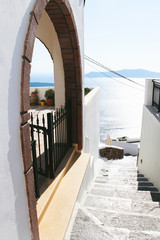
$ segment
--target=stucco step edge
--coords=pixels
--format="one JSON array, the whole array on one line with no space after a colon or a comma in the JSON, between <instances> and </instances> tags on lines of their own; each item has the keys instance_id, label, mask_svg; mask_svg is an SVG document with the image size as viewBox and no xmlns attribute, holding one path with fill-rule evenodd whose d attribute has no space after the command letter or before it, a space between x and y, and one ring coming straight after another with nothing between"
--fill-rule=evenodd
<instances>
[{"instance_id":1,"label":"stucco step edge","mask_svg":"<svg viewBox=\"0 0 160 240\"><path fill-rule=\"evenodd\" d=\"M71 148L70 148L62 161L62 162L56 172L55 175L56 176L54 180L51 184L41 196L37 202L37 209L38 223L39 225L53 197L56 192L57 189L65 174L75 154L75 148L73 147Z\"/></svg>"}]
</instances>

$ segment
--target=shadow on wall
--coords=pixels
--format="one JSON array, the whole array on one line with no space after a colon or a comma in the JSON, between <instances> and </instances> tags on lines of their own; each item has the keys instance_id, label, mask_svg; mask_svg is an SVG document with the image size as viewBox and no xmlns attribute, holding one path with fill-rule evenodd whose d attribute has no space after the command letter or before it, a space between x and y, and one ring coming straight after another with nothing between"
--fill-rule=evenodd
<instances>
[{"instance_id":1,"label":"shadow on wall","mask_svg":"<svg viewBox=\"0 0 160 240\"><path fill-rule=\"evenodd\" d=\"M23 164L21 156L22 155L21 150L20 139L19 133L20 121L20 101L16 101L20 99L20 93L21 71L22 57L21 57L23 50L25 37L28 26L30 15L31 10L33 9L34 1L32 1L27 8L18 31L13 54L12 61L12 66L10 74L9 86L8 95L9 96L8 103L8 113L9 135L10 135L8 156L7 157L9 164L10 171L12 179L11 179L13 186L14 191L12 197L14 198L15 220L17 228L17 239L30 239L30 228L28 220L27 201L25 189L25 185L24 181L20 182L20 179L24 180L23 168ZM27 206L24 209L24 203ZM10 194L9 190L7 194ZM10 199L10 196L7 197Z\"/></svg>"}]
</instances>

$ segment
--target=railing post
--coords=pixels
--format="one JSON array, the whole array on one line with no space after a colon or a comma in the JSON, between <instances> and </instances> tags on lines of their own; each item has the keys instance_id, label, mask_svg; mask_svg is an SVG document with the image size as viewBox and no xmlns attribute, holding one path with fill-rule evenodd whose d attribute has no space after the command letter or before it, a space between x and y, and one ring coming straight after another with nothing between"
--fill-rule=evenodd
<instances>
[{"instance_id":1,"label":"railing post","mask_svg":"<svg viewBox=\"0 0 160 240\"><path fill-rule=\"evenodd\" d=\"M49 157L50 173L50 178L54 178L54 170L55 170L53 158L53 114L51 113L47 113L47 117L48 129L48 134L49 150Z\"/></svg>"},{"instance_id":2,"label":"railing post","mask_svg":"<svg viewBox=\"0 0 160 240\"><path fill-rule=\"evenodd\" d=\"M32 152L33 164L34 178L35 186L35 190L36 198L39 198L40 197L39 188L38 174L37 169L37 165L36 150L36 142L35 140L31 142Z\"/></svg>"},{"instance_id":3,"label":"railing post","mask_svg":"<svg viewBox=\"0 0 160 240\"><path fill-rule=\"evenodd\" d=\"M67 143L69 147L71 146L72 142L72 132L71 123L72 109L71 111L72 108L71 101L68 101L66 109L67 115Z\"/></svg>"},{"instance_id":4,"label":"railing post","mask_svg":"<svg viewBox=\"0 0 160 240\"><path fill-rule=\"evenodd\" d=\"M152 107L154 104L154 95L155 83L153 79L153 89L152 102Z\"/></svg>"},{"instance_id":5,"label":"railing post","mask_svg":"<svg viewBox=\"0 0 160 240\"><path fill-rule=\"evenodd\" d=\"M159 88L159 103L158 108L158 112L160 112L160 86Z\"/></svg>"},{"instance_id":6,"label":"railing post","mask_svg":"<svg viewBox=\"0 0 160 240\"><path fill-rule=\"evenodd\" d=\"M34 141L34 135L33 122L33 115L31 111L31 126L30 124L31 128L31 140Z\"/></svg>"},{"instance_id":7,"label":"railing post","mask_svg":"<svg viewBox=\"0 0 160 240\"><path fill-rule=\"evenodd\" d=\"M45 131L43 131L43 135L44 149L45 164L46 175L48 178L49 173L48 158L47 142L47 132ZM46 129L45 124L45 118L43 113L42 120L42 121L44 129Z\"/></svg>"},{"instance_id":8,"label":"railing post","mask_svg":"<svg viewBox=\"0 0 160 240\"><path fill-rule=\"evenodd\" d=\"M54 156L55 168L57 168L58 164L58 126L57 128L58 124L58 115L57 111L58 111L57 108L54 114L54 123L55 137L55 143Z\"/></svg>"}]
</instances>

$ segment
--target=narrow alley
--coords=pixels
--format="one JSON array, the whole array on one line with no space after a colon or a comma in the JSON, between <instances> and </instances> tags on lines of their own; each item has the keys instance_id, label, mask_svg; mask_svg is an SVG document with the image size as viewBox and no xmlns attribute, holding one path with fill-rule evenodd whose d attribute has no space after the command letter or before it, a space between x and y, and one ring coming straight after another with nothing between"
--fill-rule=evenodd
<instances>
[{"instance_id":1,"label":"narrow alley","mask_svg":"<svg viewBox=\"0 0 160 240\"><path fill-rule=\"evenodd\" d=\"M65 239L76 240L160 240L160 209L159 200L160 194L154 186L141 174L137 172L136 162L137 158L130 156L126 156L121 160L112 160L106 162L95 179L90 189L79 206L69 238Z\"/></svg>"}]
</instances>

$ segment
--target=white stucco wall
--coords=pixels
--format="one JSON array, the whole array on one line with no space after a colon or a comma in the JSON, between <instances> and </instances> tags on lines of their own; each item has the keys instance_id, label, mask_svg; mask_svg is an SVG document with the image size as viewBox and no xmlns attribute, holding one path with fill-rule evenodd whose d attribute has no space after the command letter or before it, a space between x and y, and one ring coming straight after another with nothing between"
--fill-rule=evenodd
<instances>
[{"instance_id":1,"label":"white stucco wall","mask_svg":"<svg viewBox=\"0 0 160 240\"><path fill-rule=\"evenodd\" d=\"M84 19L83 21L84 13L84 0L70 0L70 3L73 10L73 13L76 24L79 40L81 54L82 68L82 72L84 71L84 67L83 63L84 61L83 57L84 51Z\"/></svg>"},{"instance_id":2,"label":"white stucco wall","mask_svg":"<svg viewBox=\"0 0 160 240\"><path fill-rule=\"evenodd\" d=\"M158 114L152 106L148 107L144 106L143 113L142 129L141 136L140 152L139 154L138 167L139 171L145 175L150 181L154 183L155 187L157 187L160 191L160 114Z\"/></svg>"},{"instance_id":3,"label":"white stucco wall","mask_svg":"<svg viewBox=\"0 0 160 240\"><path fill-rule=\"evenodd\" d=\"M1 31L0 44L0 71L1 75L0 86L1 91L0 98L0 166L0 190L1 194L0 201L0 239L6 240L10 239L23 240L31 239L27 203L23 170L23 165L21 152L20 133L19 131L20 127L20 92L21 70L22 57L24 45L24 42L28 26L31 11L35 2L36 1L17 0L15 1L8 0L4 1L1 1L0 16L0 27Z\"/></svg>"},{"instance_id":4,"label":"white stucco wall","mask_svg":"<svg viewBox=\"0 0 160 240\"><path fill-rule=\"evenodd\" d=\"M145 82L145 95L144 104L148 106L151 106L152 105L152 101L153 89L153 79L146 79Z\"/></svg>"},{"instance_id":5,"label":"white stucco wall","mask_svg":"<svg viewBox=\"0 0 160 240\"><path fill-rule=\"evenodd\" d=\"M84 0L70 0L70 3L73 10L73 13L76 24L78 34L80 50L81 54L82 72L82 88L83 94L82 92L83 104L84 102ZM83 150L85 146L85 128L83 128ZM83 108L83 126L85 126L85 108Z\"/></svg>"},{"instance_id":6,"label":"white stucco wall","mask_svg":"<svg viewBox=\"0 0 160 240\"><path fill-rule=\"evenodd\" d=\"M93 156L95 167L98 160L99 152L98 146L99 147L100 136L99 135L100 131L99 126L100 105L98 104L100 104L99 99L100 101L100 91L98 87L95 87L90 93L85 96L84 109L85 118L84 125L84 152L89 153Z\"/></svg>"},{"instance_id":7,"label":"white stucco wall","mask_svg":"<svg viewBox=\"0 0 160 240\"><path fill-rule=\"evenodd\" d=\"M6 240L10 239L21 240L27 240L31 239L28 211L23 170L23 164L21 150L20 134L19 130L20 126L20 94L21 72L21 67L24 44L29 22L30 14L36 1L37 0L18 0L14 1L10 0L1 1L0 16L0 27L1 31L0 46L0 70L1 76L0 87L1 91L0 98L0 154L1 158L0 163L0 190L1 194L0 201L0 239ZM78 31L83 30L82 15L83 1L77 0L71 0L71 3L76 21ZM83 53L83 31L79 33L80 39L80 46Z\"/></svg>"}]
</instances>

